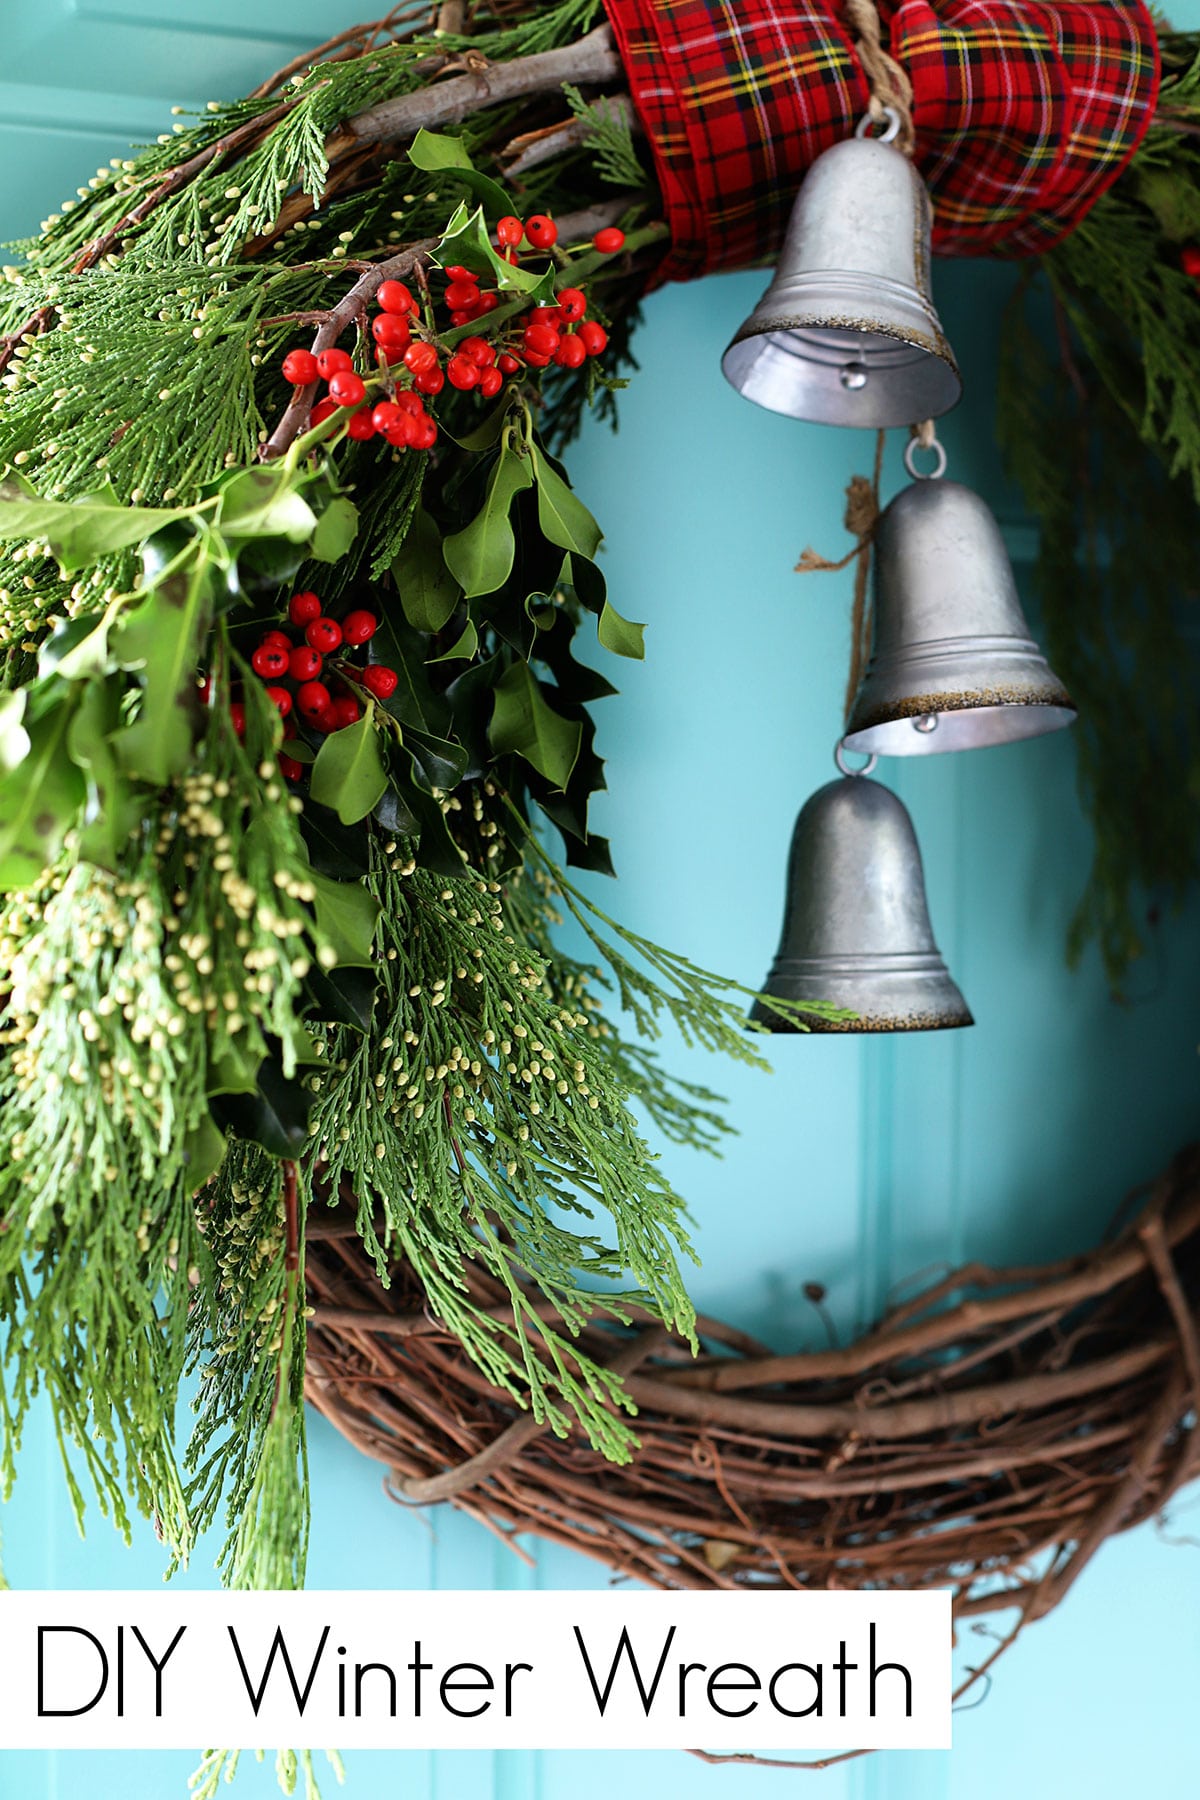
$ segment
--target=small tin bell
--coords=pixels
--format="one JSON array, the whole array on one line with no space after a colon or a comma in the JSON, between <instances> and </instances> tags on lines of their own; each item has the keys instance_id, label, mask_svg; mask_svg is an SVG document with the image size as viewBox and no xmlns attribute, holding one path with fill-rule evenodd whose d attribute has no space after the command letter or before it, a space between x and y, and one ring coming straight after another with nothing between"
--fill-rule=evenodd
<instances>
[{"instance_id":1,"label":"small tin bell","mask_svg":"<svg viewBox=\"0 0 1200 1800\"><path fill-rule=\"evenodd\" d=\"M848 773L839 745L837 756L844 777L820 789L804 805L795 825L789 860L784 924L780 946L764 990L765 996L796 1002L825 1000L858 1016L840 1023L813 1016L806 1021L814 1032L883 1032L929 1030L970 1025L974 1021L936 946L928 914L921 858L910 816L897 796L862 773ZM752 1010L751 1019L772 1032L790 1032L798 1028L759 999Z\"/></svg>"},{"instance_id":2,"label":"small tin bell","mask_svg":"<svg viewBox=\"0 0 1200 1800\"><path fill-rule=\"evenodd\" d=\"M770 286L725 353L722 365L726 377L744 396L773 411L809 421L881 429L942 415L959 400L962 382L930 297L931 204L921 175L893 143L899 128L898 114L887 108L888 126L882 138L868 137L869 117L860 122L856 136L824 151L810 167L795 202L778 267Z\"/></svg>"}]
</instances>

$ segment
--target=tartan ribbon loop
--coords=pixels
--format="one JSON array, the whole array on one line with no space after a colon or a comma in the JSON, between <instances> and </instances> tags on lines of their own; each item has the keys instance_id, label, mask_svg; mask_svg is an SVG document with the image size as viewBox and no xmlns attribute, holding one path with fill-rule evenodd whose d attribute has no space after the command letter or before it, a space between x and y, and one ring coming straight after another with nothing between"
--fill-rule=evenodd
<instances>
[{"instance_id":1,"label":"tartan ribbon loop","mask_svg":"<svg viewBox=\"0 0 1200 1800\"><path fill-rule=\"evenodd\" d=\"M1048 5L1016 0L878 0L892 54L912 81L917 164L929 183L934 205L934 249L944 255L1037 255L1067 235L1123 169L1153 118L1160 73L1156 31L1147 6L1128 0ZM868 107L869 89L836 0L604 0L629 78L631 96L654 154L673 244L659 279L684 279L768 261L778 249L802 175L819 153L849 135Z\"/></svg>"}]
</instances>

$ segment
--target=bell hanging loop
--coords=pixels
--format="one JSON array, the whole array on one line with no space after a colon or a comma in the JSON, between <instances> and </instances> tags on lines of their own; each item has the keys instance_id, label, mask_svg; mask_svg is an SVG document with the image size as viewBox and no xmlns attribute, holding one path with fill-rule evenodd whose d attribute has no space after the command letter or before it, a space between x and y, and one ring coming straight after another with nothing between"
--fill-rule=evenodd
<instances>
[{"instance_id":1,"label":"bell hanging loop","mask_svg":"<svg viewBox=\"0 0 1200 1800\"><path fill-rule=\"evenodd\" d=\"M873 120L866 114L853 137L826 149L809 168L795 202L778 266L765 294L726 350L721 367L729 382L746 397L773 411L813 422L879 429L939 416L957 404L962 386L956 362L933 305L930 289L932 207L921 175L893 141L901 127L897 112L885 107L888 123L883 136L870 136Z\"/></svg>"},{"instance_id":2,"label":"bell hanging loop","mask_svg":"<svg viewBox=\"0 0 1200 1800\"><path fill-rule=\"evenodd\" d=\"M911 818L896 795L858 770L819 789L803 806L794 829L788 868L784 924L779 949L763 992L750 1014L752 1021L775 1033L795 1032L799 1027L766 1004L771 998L796 1002L828 1001L857 1015L839 1022L813 1015L806 1021L814 1032L868 1033L941 1029L971 1025L974 1019L938 951L929 918L921 859ZM846 769L844 744L835 753L839 768Z\"/></svg>"},{"instance_id":3,"label":"bell hanging loop","mask_svg":"<svg viewBox=\"0 0 1200 1800\"><path fill-rule=\"evenodd\" d=\"M1076 707L1029 632L999 526L983 500L964 485L940 478L919 478L898 494L877 520L874 533L872 650L850 710L844 741L849 750L887 756L948 752L1015 741L1061 729L1074 721ZM914 437L905 452L908 460L919 444Z\"/></svg>"}]
</instances>

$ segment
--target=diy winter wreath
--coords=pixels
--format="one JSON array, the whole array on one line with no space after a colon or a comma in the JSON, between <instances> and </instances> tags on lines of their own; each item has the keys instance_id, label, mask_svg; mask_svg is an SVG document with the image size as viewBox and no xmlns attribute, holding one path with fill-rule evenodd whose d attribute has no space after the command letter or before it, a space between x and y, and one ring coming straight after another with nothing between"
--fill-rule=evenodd
<instances>
[{"instance_id":1,"label":"diy winter wreath","mask_svg":"<svg viewBox=\"0 0 1200 1800\"><path fill-rule=\"evenodd\" d=\"M859 1354L776 1363L738 1333L703 1322L699 1337L750 1363L747 1380L678 1359L696 1329L675 1261L681 1204L639 1135L631 1101L672 1141L712 1146L722 1128L710 1096L671 1080L648 1047L664 1014L696 1042L753 1061L742 992L614 924L556 865L537 823L557 826L568 866L608 870L587 806L602 779L590 706L613 689L573 648L592 620L607 652L640 658L643 632L606 596L599 531L558 458L586 406L611 413L641 295L654 283L770 258L804 167L867 110L868 80L836 7L767 1L736 9L754 67L739 73L713 0L646 15L632 2L449 4L399 7L92 178L5 274L0 503L0 882L0 1279L5 1317L4 1482L34 1393L46 1391L63 1441L118 1524L152 1513L176 1560L223 1511L230 1581L282 1587L303 1574L305 1336L312 1398L425 1500L448 1494L506 1530L540 1528L655 1580L955 1580L974 1607L977 1576L1126 1525L1184 1477L1196 1387L1194 1174L1182 1213L1152 1213L1140 1251L1124 1243L994 1339L970 1307L930 1325L915 1351L892 1318ZM912 84L917 159L930 179L942 252L1038 255L1028 294L1051 296L1049 339L1015 308L1001 393L1001 425L1042 528L1039 573L1052 658L1081 707L1081 762L1098 848L1078 933L1099 935L1114 976L1138 947L1132 896L1143 881L1183 891L1196 872L1197 757L1185 644L1170 603L1194 576L1194 494L1199 485L1200 44L1155 30L1141 6L908 4L878 8ZM904 1454L918 1500L871 1537L877 1482L895 1468L871 1432L888 1407L859 1374L945 1399L938 1438ZM972 1426L999 1406L1029 1459L1034 1527L999 1553ZM940 1530L964 1457L981 1482L960 1563L913 1547ZM517 1450L571 1501L514 1501L506 1473ZM713 1403L678 1398L752 1384L753 1445ZM562 954L552 933L565 912L589 934L606 977ZM193 1442L176 1452L175 1400L188 1370L202 1374ZM1087 1475L1067 1506L1047 1471L1086 1441ZM813 1561L812 1509L830 1506L838 1569ZM788 1424L799 1382L833 1423ZM1124 1357L1138 1384L1125 1395L1091 1365ZM1193 780L1149 781L1165 742Z\"/></svg>"}]
</instances>

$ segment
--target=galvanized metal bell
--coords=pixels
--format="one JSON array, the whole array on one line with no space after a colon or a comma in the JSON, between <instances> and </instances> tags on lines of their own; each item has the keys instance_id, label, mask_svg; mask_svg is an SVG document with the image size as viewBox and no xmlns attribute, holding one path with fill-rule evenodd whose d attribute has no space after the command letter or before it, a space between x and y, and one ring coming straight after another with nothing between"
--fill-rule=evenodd
<instances>
[{"instance_id":1,"label":"galvanized metal bell","mask_svg":"<svg viewBox=\"0 0 1200 1800\"><path fill-rule=\"evenodd\" d=\"M998 524L987 505L968 488L950 481L923 479L902 490L881 515L875 529L873 641L871 655L847 722L845 744L851 750L890 756L954 751L1014 741L1062 728L1075 720L1076 708L1030 634Z\"/></svg>"},{"instance_id":2,"label":"galvanized metal bell","mask_svg":"<svg viewBox=\"0 0 1200 1800\"><path fill-rule=\"evenodd\" d=\"M764 994L796 1002L825 999L858 1015L841 1024L813 1017L806 1021L817 1032L885 1032L927 1030L970 1025L974 1021L936 946L928 914L921 858L910 816L896 794L859 773L831 782L808 799L797 819L790 852L783 934ZM798 1028L758 1000L750 1018L773 1032L790 1032Z\"/></svg>"},{"instance_id":3,"label":"galvanized metal bell","mask_svg":"<svg viewBox=\"0 0 1200 1800\"><path fill-rule=\"evenodd\" d=\"M739 393L765 407L799 419L856 427L887 428L935 417L949 410L961 396L961 378L930 297L931 204L924 182L911 161L891 144L900 121L892 111L887 133L878 139L862 135L870 122L864 119L855 138L831 146L811 165L796 199L778 267L766 293L724 354L722 369Z\"/></svg>"}]
</instances>

